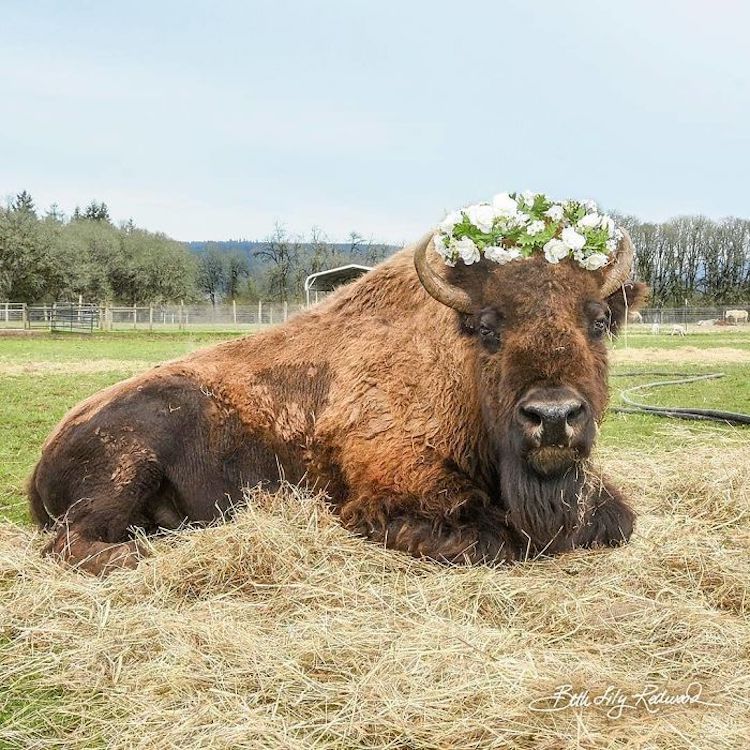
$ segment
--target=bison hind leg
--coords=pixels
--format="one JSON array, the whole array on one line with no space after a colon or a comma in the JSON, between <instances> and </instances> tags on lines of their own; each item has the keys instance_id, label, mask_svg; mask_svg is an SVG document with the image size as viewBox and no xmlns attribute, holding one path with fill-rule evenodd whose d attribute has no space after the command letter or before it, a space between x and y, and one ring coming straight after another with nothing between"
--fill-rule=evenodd
<instances>
[{"instance_id":1,"label":"bison hind leg","mask_svg":"<svg viewBox=\"0 0 750 750\"><path fill-rule=\"evenodd\" d=\"M119 569L134 569L145 552L135 539L114 543L93 540L81 535L80 531L74 527L66 526L59 529L53 538L44 549L43 554L56 557L67 566L95 575L104 576Z\"/></svg>"},{"instance_id":2,"label":"bison hind leg","mask_svg":"<svg viewBox=\"0 0 750 750\"><path fill-rule=\"evenodd\" d=\"M53 556L68 566L97 575L105 575L119 568L134 568L145 553L145 547L134 538L133 530L139 528L147 532L155 531L158 523L172 518L160 509L167 506L163 499L164 485L158 468L153 462L143 462L133 480L120 484L109 482L97 488L87 488L88 496L78 498L56 522L52 530L52 537L42 553Z\"/></svg>"}]
</instances>

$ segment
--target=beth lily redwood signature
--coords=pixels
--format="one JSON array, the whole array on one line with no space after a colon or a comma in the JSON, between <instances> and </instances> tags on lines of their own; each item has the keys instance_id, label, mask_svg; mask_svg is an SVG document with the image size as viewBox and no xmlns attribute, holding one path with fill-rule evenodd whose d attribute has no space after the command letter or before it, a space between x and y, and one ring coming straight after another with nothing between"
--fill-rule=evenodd
<instances>
[{"instance_id":1,"label":"beth lily redwood signature","mask_svg":"<svg viewBox=\"0 0 750 750\"><path fill-rule=\"evenodd\" d=\"M585 690L575 690L571 684L565 684L557 687L551 695L535 699L528 704L532 711L548 713L574 709L598 708L604 710L609 718L617 719L622 717L626 712L640 709L652 714L667 706L690 706L697 705L720 708L720 704L706 701L702 699L703 686L697 682L692 682L681 692L672 692L656 684L646 684L642 690L630 693L611 685L600 691Z\"/></svg>"}]
</instances>

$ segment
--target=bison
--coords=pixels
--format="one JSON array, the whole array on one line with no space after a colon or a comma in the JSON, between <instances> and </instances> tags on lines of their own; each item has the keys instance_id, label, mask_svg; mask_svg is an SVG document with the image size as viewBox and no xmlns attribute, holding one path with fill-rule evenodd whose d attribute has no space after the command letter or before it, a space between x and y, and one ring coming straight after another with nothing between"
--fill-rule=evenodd
<instances>
[{"instance_id":1,"label":"bison","mask_svg":"<svg viewBox=\"0 0 750 750\"><path fill-rule=\"evenodd\" d=\"M93 574L136 565L139 555L133 529L149 533L189 524L206 524L226 515L242 501L242 488L263 485L272 489L283 479L325 490L344 527L390 548L447 563L498 563L592 546L617 545L630 538L635 515L620 492L592 468L589 458L607 405L607 339L644 298L645 286L627 282L634 250L625 233L612 263L597 271L586 271L570 259L554 264L539 255L501 265L485 262L449 268L436 256L430 234L321 303L266 333L218 344L111 386L73 407L48 438L28 484L31 511L39 526L53 530L45 551Z\"/></svg>"}]
</instances>

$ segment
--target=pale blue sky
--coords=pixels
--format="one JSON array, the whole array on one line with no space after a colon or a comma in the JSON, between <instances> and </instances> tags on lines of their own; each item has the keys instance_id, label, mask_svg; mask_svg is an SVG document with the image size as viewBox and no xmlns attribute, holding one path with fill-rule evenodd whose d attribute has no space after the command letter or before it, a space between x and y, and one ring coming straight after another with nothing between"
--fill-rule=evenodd
<instances>
[{"instance_id":1,"label":"pale blue sky","mask_svg":"<svg viewBox=\"0 0 750 750\"><path fill-rule=\"evenodd\" d=\"M474 2L333 0L318 2L39 2L4 0L0 3L0 198L26 188L43 208L56 199L67 212L93 198L107 201L114 216L183 239L262 238L278 219L298 233L318 224L336 240L352 230L394 243L414 239L451 208L506 190L540 189L558 197L593 197L607 207L656 220L683 213L750 216L750 4L739 0Z\"/></svg>"}]
</instances>

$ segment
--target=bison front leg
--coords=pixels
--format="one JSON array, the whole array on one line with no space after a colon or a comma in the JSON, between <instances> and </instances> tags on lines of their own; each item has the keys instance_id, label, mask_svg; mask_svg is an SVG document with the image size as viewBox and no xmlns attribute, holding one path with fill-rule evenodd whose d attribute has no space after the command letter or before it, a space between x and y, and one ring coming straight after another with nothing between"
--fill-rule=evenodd
<instances>
[{"instance_id":1,"label":"bison front leg","mask_svg":"<svg viewBox=\"0 0 750 750\"><path fill-rule=\"evenodd\" d=\"M498 564L519 559L522 553L521 546L513 534L499 521L495 524L480 525L476 523L459 524L442 521L437 522L415 516L401 516L390 520L386 527L383 541L388 548L404 551L414 556L454 564Z\"/></svg>"},{"instance_id":2,"label":"bison front leg","mask_svg":"<svg viewBox=\"0 0 750 750\"><path fill-rule=\"evenodd\" d=\"M395 496L391 491L379 492L374 489L346 503L341 509L341 518L347 528L389 548L409 553L414 556L451 564L495 564L521 559L525 550L522 540L505 524L505 514L498 509L488 506L488 500L478 491L469 493L469 497L439 495L439 500L458 502L459 508L447 513L439 507L430 508L430 503L413 496Z\"/></svg>"},{"instance_id":3,"label":"bison front leg","mask_svg":"<svg viewBox=\"0 0 750 750\"><path fill-rule=\"evenodd\" d=\"M635 522L635 514L619 491L609 487L606 483L602 483L591 502L591 508L585 516L574 538L574 546L583 547L618 546L628 541L631 537Z\"/></svg>"}]
</instances>

